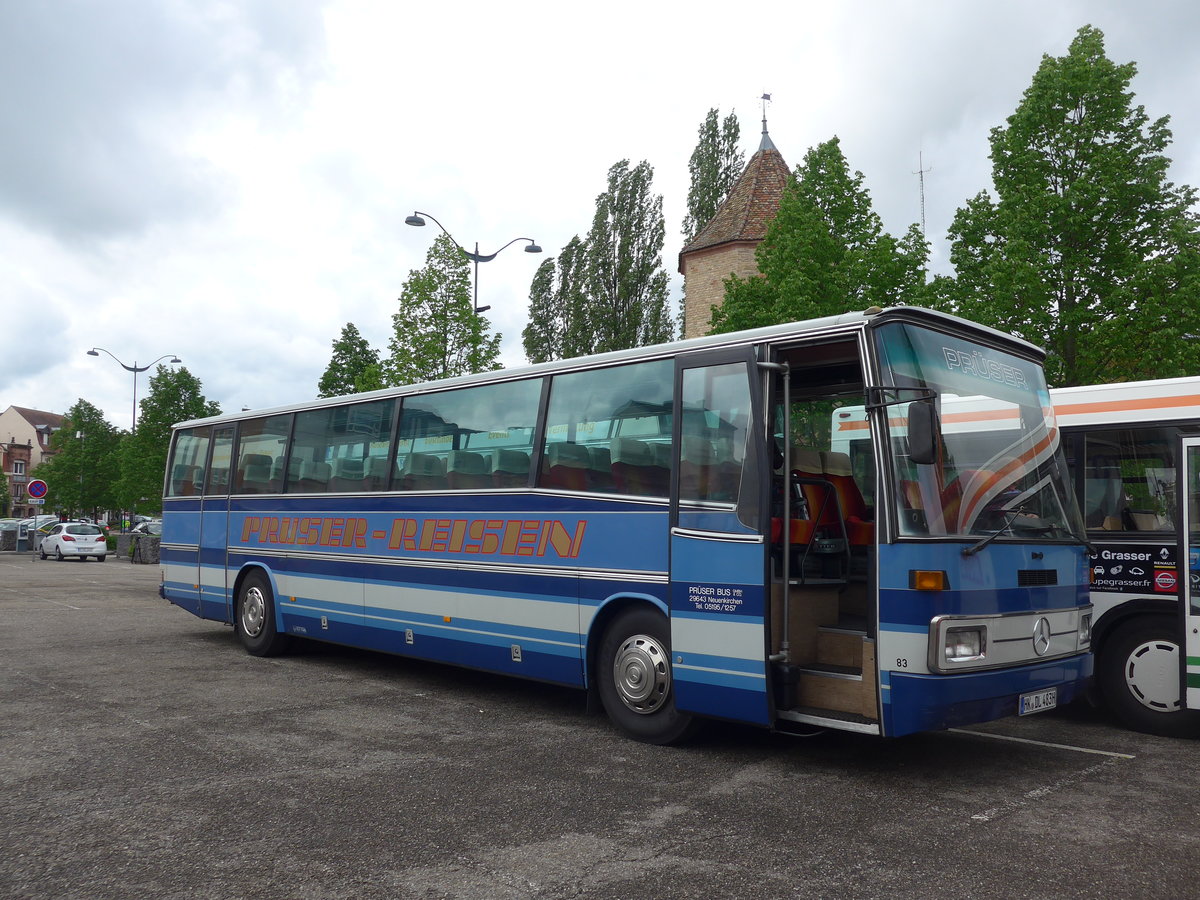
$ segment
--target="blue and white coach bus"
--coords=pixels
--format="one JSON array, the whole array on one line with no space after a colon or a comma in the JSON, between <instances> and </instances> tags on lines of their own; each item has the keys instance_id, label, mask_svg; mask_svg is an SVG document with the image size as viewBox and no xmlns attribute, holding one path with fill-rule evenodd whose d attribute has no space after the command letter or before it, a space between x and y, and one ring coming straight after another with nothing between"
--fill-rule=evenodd
<instances>
[{"instance_id":1,"label":"blue and white coach bus","mask_svg":"<svg viewBox=\"0 0 1200 900\"><path fill-rule=\"evenodd\" d=\"M165 478L161 595L195 615L229 624L252 655L277 655L298 638L318 639L588 689L629 736L656 744L679 740L705 716L804 733L822 727L893 736L1040 711L1070 701L1092 674L1087 558L1082 520L1069 485L1037 347L953 317L911 307L857 313L178 424ZM985 395L1014 413L1022 428L972 434L970 468L955 459L942 438L939 408L953 397ZM865 407L870 450L853 460L830 447L831 412L841 405Z\"/></svg>"}]
</instances>

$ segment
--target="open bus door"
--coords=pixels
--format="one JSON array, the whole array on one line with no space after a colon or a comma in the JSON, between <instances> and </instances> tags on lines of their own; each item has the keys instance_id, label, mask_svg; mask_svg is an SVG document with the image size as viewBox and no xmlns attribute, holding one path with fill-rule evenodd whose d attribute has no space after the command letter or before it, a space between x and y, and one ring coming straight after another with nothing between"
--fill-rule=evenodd
<instances>
[{"instance_id":1,"label":"open bus door","mask_svg":"<svg viewBox=\"0 0 1200 900\"><path fill-rule=\"evenodd\" d=\"M757 385L760 375L750 347L687 354L676 358L674 452L671 493L670 570L671 642L676 709L762 725L770 722L766 662L767 542L760 529L764 456L760 427L763 416Z\"/></svg>"},{"instance_id":2,"label":"open bus door","mask_svg":"<svg viewBox=\"0 0 1200 900\"><path fill-rule=\"evenodd\" d=\"M1180 522L1178 559L1182 570L1186 559L1186 568L1179 577L1180 615L1184 638L1181 645L1181 665L1182 693L1185 707L1192 710L1200 710L1200 437L1182 437L1182 470L1178 479L1180 500L1178 517Z\"/></svg>"}]
</instances>

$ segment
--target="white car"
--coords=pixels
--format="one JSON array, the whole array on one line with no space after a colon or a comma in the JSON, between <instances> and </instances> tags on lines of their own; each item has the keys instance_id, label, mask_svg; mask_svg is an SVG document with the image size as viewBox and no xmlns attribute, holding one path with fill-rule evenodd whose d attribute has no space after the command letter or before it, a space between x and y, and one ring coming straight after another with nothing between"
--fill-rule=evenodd
<instances>
[{"instance_id":1,"label":"white car","mask_svg":"<svg viewBox=\"0 0 1200 900\"><path fill-rule=\"evenodd\" d=\"M40 546L40 558L45 560L51 552L60 561L69 556L75 556L82 560L94 555L102 563L107 556L107 542L103 529L95 525L77 522L67 522L54 525L42 540Z\"/></svg>"}]
</instances>

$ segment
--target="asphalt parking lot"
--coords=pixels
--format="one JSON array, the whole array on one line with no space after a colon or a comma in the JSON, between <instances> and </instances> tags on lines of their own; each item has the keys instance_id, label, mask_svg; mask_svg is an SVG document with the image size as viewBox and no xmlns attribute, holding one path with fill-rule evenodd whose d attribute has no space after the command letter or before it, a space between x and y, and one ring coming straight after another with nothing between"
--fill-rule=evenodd
<instances>
[{"instance_id":1,"label":"asphalt parking lot","mask_svg":"<svg viewBox=\"0 0 1200 900\"><path fill-rule=\"evenodd\" d=\"M17 898L472 898L1195 897L1200 880L1200 744L1121 731L1090 709L1074 708L970 729L888 741L837 733L801 740L721 725L685 747L658 748L624 739L601 714L588 714L579 692L368 653L318 645L276 660L251 658L236 645L230 628L197 619L157 598L158 568L117 561L55 563L9 552L0 557L0 896Z\"/></svg>"}]
</instances>

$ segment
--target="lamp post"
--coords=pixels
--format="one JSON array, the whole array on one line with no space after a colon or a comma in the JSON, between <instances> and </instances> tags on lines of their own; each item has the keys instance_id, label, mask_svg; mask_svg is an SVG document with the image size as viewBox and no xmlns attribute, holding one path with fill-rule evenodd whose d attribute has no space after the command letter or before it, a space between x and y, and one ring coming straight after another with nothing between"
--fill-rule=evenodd
<instances>
[{"instance_id":1,"label":"lamp post","mask_svg":"<svg viewBox=\"0 0 1200 900\"><path fill-rule=\"evenodd\" d=\"M131 366L123 362L105 348L95 347L88 351L86 355L98 357L100 350L108 355L126 370L133 374L133 405L131 425L131 434L136 432L137 398L137 377L139 373L147 371L162 360L171 357L170 364L182 363L176 354L165 354L147 365L139 366L135 363Z\"/></svg>"},{"instance_id":2,"label":"lamp post","mask_svg":"<svg viewBox=\"0 0 1200 900\"><path fill-rule=\"evenodd\" d=\"M480 254L478 242L475 243L475 251L471 252L462 247L442 224L431 214L415 211L413 215L406 217L405 224L412 226L422 227L426 224L425 217L433 220L438 226L455 244L463 255L474 263L474 287L473 308L477 315L490 309L490 304L480 307L478 303L479 263L492 261L500 252L518 241L527 241L528 245L523 249L528 253L540 253L543 249L531 238L514 238L492 254Z\"/></svg>"}]
</instances>

